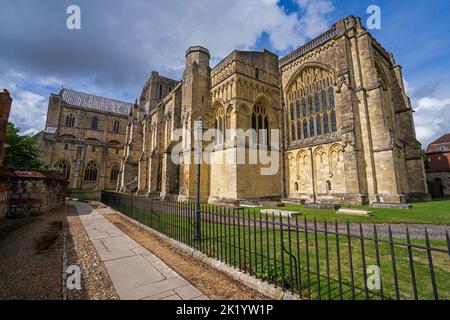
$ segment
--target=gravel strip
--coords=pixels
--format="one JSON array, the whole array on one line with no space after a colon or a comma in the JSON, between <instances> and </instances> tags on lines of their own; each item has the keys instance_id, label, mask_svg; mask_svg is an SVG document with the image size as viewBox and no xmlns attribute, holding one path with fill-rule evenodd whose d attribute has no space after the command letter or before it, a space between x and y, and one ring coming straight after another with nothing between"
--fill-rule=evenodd
<instances>
[{"instance_id":1,"label":"gravel strip","mask_svg":"<svg viewBox=\"0 0 450 320\"><path fill-rule=\"evenodd\" d=\"M133 239L156 255L183 277L200 290L212 300L267 300L267 297L251 289L239 282L196 259L186 254L166 241L162 240L141 228L127 221L118 215L113 214L111 215L105 215L106 218Z\"/></svg>"},{"instance_id":2,"label":"gravel strip","mask_svg":"<svg viewBox=\"0 0 450 320\"><path fill-rule=\"evenodd\" d=\"M5 220L0 222L0 299L17 300L61 300L62 250L63 241L62 230L64 215L64 209L58 209L41 216L25 218L14 220Z\"/></svg>"},{"instance_id":3,"label":"gravel strip","mask_svg":"<svg viewBox=\"0 0 450 320\"><path fill-rule=\"evenodd\" d=\"M118 300L119 297L114 287L107 271L105 267L88 237L79 218L75 208L71 206L67 206L67 240L65 244L68 259L67 266L78 265L81 267L82 280L81 278L81 290L69 290L67 293L68 300Z\"/></svg>"}]
</instances>

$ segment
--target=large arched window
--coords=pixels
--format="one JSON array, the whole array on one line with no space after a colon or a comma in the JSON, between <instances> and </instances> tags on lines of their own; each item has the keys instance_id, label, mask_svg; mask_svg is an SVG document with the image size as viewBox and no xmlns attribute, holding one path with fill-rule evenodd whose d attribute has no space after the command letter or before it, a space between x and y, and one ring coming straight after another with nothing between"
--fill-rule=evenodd
<instances>
[{"instance_id":1,"label":"large arched window","mask_svg":"<svg viewBox=\"0 0 450 320\"><path fill-rule=\"evenodd\" d=\"M56 168L61 172L66 180L70 180L71 166L69 162L65 160L61 160L56 164Z\"/></svg>"},{"instance_id":2,"label":"large arched window","mask_svg":"<svg viewBox=\"0 0 450 320\"><path fill-rule=\"evenodd\" d=\"M93 117L91 123L91 129L96 130L98 129L98 119L97 117Z\"/></svg>"},{"instance_id":3,"label":"large arched window","mask_svg":"<svg viewBox=\"0 0 450 320\"><path fill-rule=\"evenodd\" d=\"M257 143L263 145L267 145L269 140L268 131L269 133L269 124L265 106L261 103L256 103L253 109L252 116L252 129L256 132L257 138Z\"/></svg>"},{"instance_id":4,"label":"large arched window","mask_svg":"<svg viewBox=\"0 0 450 320\"><path fill-rule=\"evenodd\" d=\"M331 73L324 69L317 67L306 67L293 81L287 91L287 102L291 109L290 111L291 115L290 123L291 141L300 140L331 133L337 131L336 115L335 109L334 85Z\"/></svg>"},{"instance_id":5,"label":"large arched window","mask_svg":"<svg viewBox=\"0 0 450 320\"><path fill-rule=\"evenodd\" d=\"M89 182L95 182L97 181L98 171L96 163L94 161L90 161L85 168L84 181Z\"/></svg>"},{"instance_id":6,"label":"large arched window","mask_svg":"<svg viewBox=\"0 0 450 320\"><path fill-rule=\"evenodd\" d=\"M74 127L75 119L74 115L72 114L70 114L66 116L66 124L65 122L66 127Z\"/></svg>"},{"instance_id":7,"label":"large arched window","mask_svg":"<svg viewBox=\"0 0 450 320\"><path fill-rule=\"evenodd\" d=\"M112 182L116 182L118 179L120 169L118 164L113 164L112 169L111 167L110 177L110 181Z\"/></svg>"}]
</instances>

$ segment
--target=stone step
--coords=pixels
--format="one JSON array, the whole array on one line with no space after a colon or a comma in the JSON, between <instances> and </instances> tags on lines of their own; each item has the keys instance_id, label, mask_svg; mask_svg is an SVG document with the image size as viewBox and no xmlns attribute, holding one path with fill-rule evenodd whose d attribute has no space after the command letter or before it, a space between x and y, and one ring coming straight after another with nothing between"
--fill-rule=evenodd
<instances>
[{"instance_id":1,"label":"stone step","mask_svg":"<svg viewBox=\"0 0 450 320\"><path fill-rule=\"evenodd\" d=\"M265 209L260 211L262 212L260 213L270 215L274 214L275 216L279 216L281 213L281 216L286 217L297 217L303 214L299 212L297 212L289 211L273 209Z\"/></svg>"},{"instance_id":2,"label":"stone step","mask_svg":"<svg viewBox=\"0 0 450 320\"><path fill-rule=\"evenodd\" d=\"M408 210L413 208L413 206L412 204L402 203L373 203L369 205L371 206L369 207L380 208L389 208L404 209Z\"/></svg>"},{"instance_id":3,"label":"stone step","mask_svg":"<svg viewBox=\"0 0 450 320\"><path fill-rule=\"evenodd\" d=\"M341 206L340 205L330 204L311 203L310 203L307 203L303 206L306 208L314 209L331 210L337 210L341 208Z\"/></svg>"},{"instance_id":4,"label":"stone step","mask_svg":"<svg viewBox=\"0 0 450 320\"><path fill-rule=\"evenodd\" d=\"M367 210L357 209L342 208L337 211L337 214L342 215L361 216L373 216L373 214L372 212Z\"/></svg>"}]
</instances>

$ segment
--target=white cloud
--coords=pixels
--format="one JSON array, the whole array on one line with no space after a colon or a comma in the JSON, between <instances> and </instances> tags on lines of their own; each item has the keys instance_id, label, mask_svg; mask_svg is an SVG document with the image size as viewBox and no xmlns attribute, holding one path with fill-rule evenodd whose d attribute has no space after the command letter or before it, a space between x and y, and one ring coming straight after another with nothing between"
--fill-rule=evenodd
<instances>
[{"instance_id":1,"label":"white cloud","mask_svg":"<svg viewBox=\"0 0 450 320\"><path fill-rule=\"evenodd\" d=\"M12 92L13 102L10 121L14 123L22 129L20 134L34 134L43 129L45 122L47 107L47 98L29 91L24 90L22 91Z\"/></svg>"},{"instance_id":2,"label":"white cloud","mask_svg":"<svg viewBox=\"0 0 450 320\"><path fill-rule=\"evenodd\" d=\"M306 37L311 38L327 29L328 25L327 15L334 11L334 6L332 2L327 0L297 0L297 2L304 13L300 21L300 30L304 35Z\"/></svg>"},{"instance_id":3,"label":"white cloud","mask_svg":"<svg viewBox=\"0 0 450 320\"><path fill-rule=\"evenodd\" d=\"M420 99L419 99L417 103L418 107L417 110L435 110L437 111L450 106L450 98L448 99L444 99L429 97L424 97Z\"/></svg>"},{"instance_id":4,"label":"white cloud","mask_svg":"<svg viewBox=\"0 0 450 320\"><path fill-rule=\"evenodd\" d=\"M28 133L32 135L42 130L45 124L45 119L46 115L48 98L28 90L22 88L19 84L25 80L24 74L13 72L9 72L1 76L0 77L0 91L4 88L9 90L13 99L12 107L9 121L13 123L21 129L20 134L24 135Z\"/></svg>"},{"instance_id":5,"label":"white cloud","mask_svg":"<svg viewBox=\"0 0 450 320\"><path fill-rule=\"evenodd\" d=\"M334 10L331 0L296 0L300 11L287 14L279 5L277 0L199 0L195 1L177 0L160 1L156 0L115 1L110 0L78 0L82 13L82 29L78 32L67 31L64 23L58 28L61 12L65 14L64 5L44 2L26 1L16 3L0 13L0 21L6 25L8 32L0 32L0 42L10 44L0 51L0 83L11 91L14 101L11 119L25 132L43 129L49 86L54 90L62 84L66 87L120 99L124 96L138 96L152 69L170 77L180 78L184 65L184 51L192 45L201 45L209 48L212 55L211 67L235 49L248 50L254 48L263 33L268 35L272 50L283 52L300 46L308 39L325 30L329 25L327 15ZM23 25L22 21L27 21L27 27Z\"/></svg>"},{"instance_id":6,"label":"white cloud","mask_svg":"<svg viewBox=\"0 0 450 320\"><path fill-rule=\"evenodd\" d=\"M450 132L450 98L446 97L438 97L435 95L444 92L449 92L448 88L441 87L439 91L433 86L428 86L416 88L404 79L405 86L407 93L411 97L412 103L415 108L414 119L417 139L423 144L423 148L426 148L430 143L446 133Z\"/></svg>"}]
</instances>

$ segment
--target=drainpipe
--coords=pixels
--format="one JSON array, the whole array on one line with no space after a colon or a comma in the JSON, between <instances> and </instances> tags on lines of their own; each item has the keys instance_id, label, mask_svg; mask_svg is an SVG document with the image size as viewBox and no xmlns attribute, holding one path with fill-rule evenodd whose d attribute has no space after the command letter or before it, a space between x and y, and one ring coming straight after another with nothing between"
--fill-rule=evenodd
<instances>
[{"instance_id":1,"label":"drainpipe","mask_svg":"<svg viewBox=\"0 0 450 320\"><path fill-rule=\"evenodd\" d=\"M280 86L281 107L281 128L282 132L281 137L281 144L282 142L281 148L282 152L281 153L282 175L282 197L285 198L287 197L286 178L286 167L285 158L286 154L285 135L285 108L283 91L281 87Z\"/></svg>"},{"instance_id":2,"label":"drainpipe","mask_svg":"<svg viewBox=\"0 0 450 320\"><path fill-rule=\"evenodd\" d=\"M316 197L315 182L314 165L313 153L312 148L309 148L310 153L311 165L311 171L312 183L313 199L313 203L316 203Z\"/></svg>"}]
</instances>

